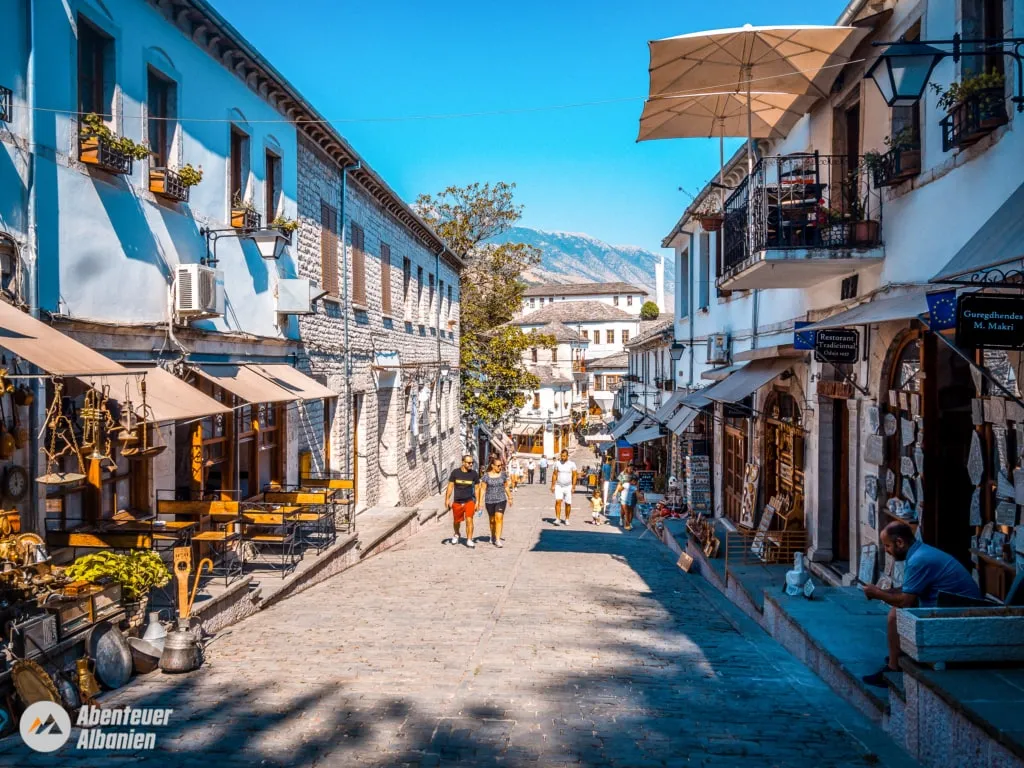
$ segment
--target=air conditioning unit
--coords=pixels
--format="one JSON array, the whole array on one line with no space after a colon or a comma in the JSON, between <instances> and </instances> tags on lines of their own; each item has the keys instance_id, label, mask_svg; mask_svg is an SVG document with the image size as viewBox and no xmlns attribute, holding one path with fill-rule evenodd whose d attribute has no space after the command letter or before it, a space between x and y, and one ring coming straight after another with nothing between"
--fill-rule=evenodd
<instances>
[{"instance_id":1,"label":"air conditioning unit","mask_svg":"<svg viewBox=\"0 0 1024 768\"><path fill-rule=\"evenodd\" d=\"M177 266L175 309L178 316L184 318L198 318L224 315L223 273L210 267L198 264L187 264Z\"/></svg>"},{"instance_id":2,"label":"air conditioning unit","mask_svg":"<svg viewBox=\"0 0 1024 768\"><path fill-rule=\"evenodd\" d=\"M716 334L708 337L707 342L707 357L706 362L709 364L727 364L729 361L729 339L727 335L723 334Z\"/></svg>"}]
</instances>

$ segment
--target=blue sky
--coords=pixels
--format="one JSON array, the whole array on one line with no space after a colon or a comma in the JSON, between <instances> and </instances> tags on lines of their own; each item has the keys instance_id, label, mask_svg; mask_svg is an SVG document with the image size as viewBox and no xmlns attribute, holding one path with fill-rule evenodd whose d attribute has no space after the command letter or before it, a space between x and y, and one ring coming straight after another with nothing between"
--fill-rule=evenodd
<instances>
[{"instance_id":1,"label":"blue sky","mask_svg":"<svg viewBox=\"0 0 1024 768\"><path fill-rule=\"evenodd\" d=\"M522 0L516 3L485 3L478 0L444 0L438 2L318 0L212 0L217 8L326 116L400 195L411 202L419 192L435 192L450 184L503 180L517 183L524 225L543 229L583 232L614 244L635 244L655 250L690 200L678 187L694 192L717 170L718 140L635 141L643 95L647 92L648 40L696 31L753 24L834 23L847 0L675 0L670 2L597 0L587 3ZM603 105L479 117L369 122L365 119L515 110L632 97L642 98Z\"/></svg>"}]
</instances>

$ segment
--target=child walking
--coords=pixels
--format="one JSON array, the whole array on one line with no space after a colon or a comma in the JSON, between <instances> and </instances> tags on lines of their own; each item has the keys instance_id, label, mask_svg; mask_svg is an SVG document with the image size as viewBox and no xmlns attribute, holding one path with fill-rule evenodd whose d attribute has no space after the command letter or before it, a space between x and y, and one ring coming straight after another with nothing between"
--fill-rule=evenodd
<instances>
[{"instance_id":1,"label":"child walking","mask_svg":"<svg viewBox=\"0 0 1024 768\"><path fill-rule=\"evenodd\" d=\"M592 511L592 525L602 525L606 522L602 516L603 508L604 507L600 491L595 489L590 500Z\"/></svg>"}]
</instances>

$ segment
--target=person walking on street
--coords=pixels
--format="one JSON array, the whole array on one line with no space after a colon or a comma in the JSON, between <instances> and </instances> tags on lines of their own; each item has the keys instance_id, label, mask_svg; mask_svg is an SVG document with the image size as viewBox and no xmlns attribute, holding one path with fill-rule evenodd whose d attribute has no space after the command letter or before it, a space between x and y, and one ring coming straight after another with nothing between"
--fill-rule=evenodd
<instances>
[{"instance_id":1,"label":"person walking on street","mask_svg":"<svg viewBox=\"0 0 1024 768\"><path fill-rule=\"evenodd\" d=\"M592 525L601 525L605 522L602 518L603 504L600 492L595 489L592 494L590 502L592 510Z\"/></svg>"},{"instance_id":2,"label":"person walking on street","mask_svg":"<svg viewBox=\"0 0 1024 768\"><path fill-rule=\"evenodd\" d=\"M503 547L503 517L507 507L512 505L511 479L505 471L501 458L497 456L492 456L488 470L484 474L477 489L477 503L484 506L488 514L491 538L491 543L499 548Z\"/></svg>"},{"instance_id":3,"label":"person walking on street","mask_svg":"<svg viewBox=\"0 0 1024 768\"><path fill-rule=\"evenodd\" d=\"M510 478L511 488L514 493L519 483L519 459L514 454L508 464L508 473Z\"/></svg>"},{"instance_id":4,"label":"person walking on street","mask_svg":"<svg viewBox=\"0 0 1024 768\"><path fill-rule=\"evenodd\" d=\"M530 457L527 464L528 482L531 486L534 482L536 466L534 459Z\"/></svg>"},{"instance_id":5,"label":"person walking on street","mask_svg":"<svg viewBox=\"0 0 1024 768\"><path fill-rule=\"evenodd\" d=\"M619 477L617 486L614 493L619 496L622 511L621 518L621 524L624 530L629 532L632 528L632 523L634 508L636 501L636 485L631 469L626 469Z\"/></svg>"},{"instance_id":6,"label":"person walking on street","mask_svg":"<svg viewBox=\"0 0 1024 768\"><path fill-rule=\"evenodd\" d=\"M451 544L455 545L459 543L461 522L465 519L466 527L466 547L475 548L475 543L473 539L473 519L475 512L476 487L480 480L479 473L473 469L473 458L471 454L464 454L460 468L452 470L446 490L445 499L445 508L451 511L454 530L454 536L449 540Z\"/></svg>"},{"instance_id":7,"label":"person walking on street","mask_svg":"<svg viewBox=\"0 0 1024 768\"><path fill-rule=\"evenodd\" d=\"M539 473L540 471L540 476L539 480L542 485L546 483L548 464L547 456L542 455L538 463Z\"/></svg>"},{"instance_id":8,"label":"person walking on street","mask_svg":"<svg viewBox=\"0 0 1024 768\"><path fill-rule=\"evenodd\" d=\"M551 490L554 495L555 520L554 525L562 524L568 526L571 511L573 490L578 480L578 469L576 463L570 460L568 451L563 449L560 454L560 461L554 461L551 485ZM562 516L563 501L565 514L563 521Z\"/></svg>"}]
</instances>

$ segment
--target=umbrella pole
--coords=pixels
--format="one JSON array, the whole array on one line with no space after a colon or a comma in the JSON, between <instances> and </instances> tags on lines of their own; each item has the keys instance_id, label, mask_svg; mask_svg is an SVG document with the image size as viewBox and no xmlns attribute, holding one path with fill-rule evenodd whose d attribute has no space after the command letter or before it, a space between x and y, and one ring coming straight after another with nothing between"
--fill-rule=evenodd
<instances>
[{"instance_id":1,"label":"umbrella pole","mask_svg":"<svg viewBox=\"0 0 1024 768\"><path fill-rule=\"evenodd\" d=\"M746 73L747 112L747 126L748 130L747 155L748 175L752 175L753 169L752 130L752 108L751 81L752 71L750 66L745 67Z\"/></svg>"},{"instance_id":2,"label":"umbrella pole","mask_svg":"<svg viewBox=\"0 0 1024 768\"><path fill-rule=\"evenodd\" d=\"M724 173L724 121L720 121L720 165L719 182L720 190L721 210L724 216L725 200Z\"/></svg>"}]
</instances>

